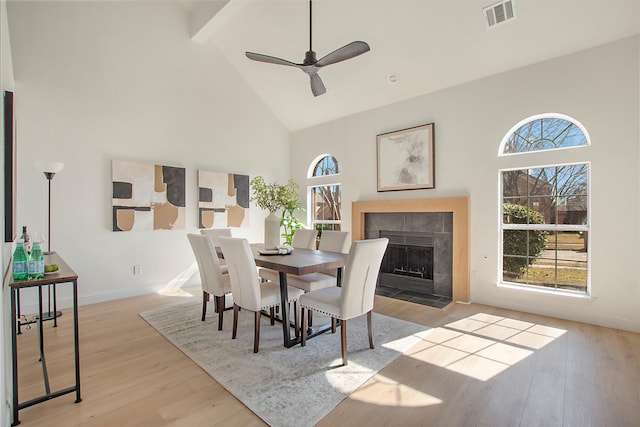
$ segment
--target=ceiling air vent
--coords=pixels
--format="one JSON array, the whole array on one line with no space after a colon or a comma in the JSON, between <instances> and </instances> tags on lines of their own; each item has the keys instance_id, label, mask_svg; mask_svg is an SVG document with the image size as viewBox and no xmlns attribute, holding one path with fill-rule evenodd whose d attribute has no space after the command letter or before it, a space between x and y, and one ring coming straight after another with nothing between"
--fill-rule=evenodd
<instances>
[{"instance_id":1,"label":"ceiling air vent","mask_svg":"<svg viewBox=\"0 0 640 427\"><path fill-rule=\"evenodd\" d=\"M502 23L509 21L515 17L513 4L513 0L507 0L494 4L483 9L487 21L486 21L489 28Z\"/></svg>"}]
</instances>

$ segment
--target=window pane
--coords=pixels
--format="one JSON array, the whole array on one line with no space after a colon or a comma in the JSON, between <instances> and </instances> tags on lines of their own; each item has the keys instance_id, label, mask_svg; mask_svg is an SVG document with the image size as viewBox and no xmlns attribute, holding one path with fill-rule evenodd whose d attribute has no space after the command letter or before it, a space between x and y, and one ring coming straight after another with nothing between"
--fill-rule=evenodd
<instances>
[{"instance_id":1,"label":"window pane","mask_svg":"<svg viewBox=\"0 0 640 427\"><path fill-rule=\"evenodd\" d=\"M313 175L314 177L332 175L342 172L336 158L332 156L325 156L317 163L314 169Z\"/></svg>"},{"instance_id":2,"label":"window pane","mask_svg":"<svg viewBox=\"0 0 640 427\"><path fill-rule=\"evenodd\" d=\"M530 196L535 195L550 195L554 194L555 186L555 174L556 170L555 166L550 168L529 169L528 193Z\"/></svg>"},{"instance_id":3,"label":"window pane","mask_svg":"<svg viewBox=\"0 0 640 427\"><path fill-rule=\"evenodd\" d=\"M329 221L341 221L341 189L339 185L330 185L328 186L319 186L313 188L313 215L314 221L318 220Z\"/></svg>"},{"instance_id":4,"label":"window pane","mask_svg":"<svg viewBox=\"0 0 640 427\"><path fill-rule=\"evenodd\" d=\"M528 230L526 236L524 230L504 230L503 247L503 280L514 283L532 285L574 291L587 292L588 271L587 233L568 231L551 232L539 230Z\"/></svg>"},{"instance_id":5,"label":"window pane","mask_svg":"<svg viewBox=\"0 0 640 427\"><path fill-rule=\"evenodd\" d=\"M501 154L520 153L579 146L587 145L587 141L586 137L579 127L567 120L556 117L547 117L532 120L521 126L508 137Z\"/></svg>"},{"instance_id":6,"label":"window pane","mask_svg":"<svg viewBox=\"0 0 640 427\"><path fill-rule=\"evenodd\" d=\"M526 174L526 170L515 170L511 171L506 171L502 173L503 181L503 197L516 197L520 196L523 197L527 195Z\"/></svg>"}]
</instances>

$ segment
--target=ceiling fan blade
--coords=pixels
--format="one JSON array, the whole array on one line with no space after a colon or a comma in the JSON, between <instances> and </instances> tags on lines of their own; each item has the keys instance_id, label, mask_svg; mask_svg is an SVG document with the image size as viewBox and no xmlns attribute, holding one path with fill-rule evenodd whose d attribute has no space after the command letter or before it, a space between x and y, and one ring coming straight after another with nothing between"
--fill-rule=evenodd
<instances>
[{"instance_id":1,"label":"ceiling fan blade","mask_svg":"<svg viewBox=\"0 0 640 427\"><path fill-rule=\"evenodd\" d=\"M301 65L286 60L271 56L250 52L245 52L246 56L250 59L261 62L276 64L280 65L291 66L300 68Z\"/></svg>"},{"instance_id":2,"label":"ceiling fan blade","mask_svg":"<svg viewBox=\"0 0 640 427\"><path fill-rule=\"evenodd\" d=\"M312 73L314 74L310 74L310 78L311 88L313 95L316 97L325 93L326 89L320 77L317 73Z\"/></svg>"},{"instance_id":3,"label":"ceiling fan blade","mask_svg":"<svg viewBox=\"0 0 640 427\"><path fill-rule=\"evenodd\" d=\"M367 52L371 49L366 42L358 41L354 41L330 53L319 60L314 64L317 67L321 67L342 61L347 60Z\"/></svg>"}]
</instances>

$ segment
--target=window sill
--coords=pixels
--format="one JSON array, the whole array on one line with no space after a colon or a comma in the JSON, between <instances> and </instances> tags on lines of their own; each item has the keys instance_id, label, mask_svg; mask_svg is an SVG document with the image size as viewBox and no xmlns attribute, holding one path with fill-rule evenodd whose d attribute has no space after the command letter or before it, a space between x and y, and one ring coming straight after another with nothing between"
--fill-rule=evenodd
<instances>
[{"instance_id":1,"label":"window sill","mask_svg":"<svg viewBox=\"0 0 640 427\"><path fill-rule=\"evenodd\" d=\"M527 285L522 285L510 283L499 283L496 285L500 288L529 292L564 297L575 298L590 301L594 299L591 295L587 293L575 292L545 288Z\"/></svg>"}]
</instances>

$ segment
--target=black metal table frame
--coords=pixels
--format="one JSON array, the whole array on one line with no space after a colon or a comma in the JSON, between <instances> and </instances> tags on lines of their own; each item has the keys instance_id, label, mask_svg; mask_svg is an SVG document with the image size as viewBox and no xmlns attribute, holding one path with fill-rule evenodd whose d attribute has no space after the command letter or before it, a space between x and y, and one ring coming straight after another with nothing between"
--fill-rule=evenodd
<instances>
[{"instance_id":1,"label":"black metal table frame","mask_svg":"<svg viewBox=\"0 0 640 427\"><path fill-rule=\"evenodd\" d=\"M287 349L301 343L301 337L291 337L290 330L291 325L288 310L282 309L281 322L283 327L284 345ZM288 294L287 273L279 271L279 280L281 300L281 307L287 307ZM307 330L307 339L309 339L324 333L332 328L331 323L316 328L308 327ZM336 282L337 286L341 286L342 273L343 269L341 266L337 271Z\"/></svg>"},{"instance_id":2,"label":"black metal table frame","mask_svg":"<svg viewBox=\"0 0 640 427\"><path fill-rule=\"evenodd\" d=\"M69 393L76 392L76 398L75 403L81 402L79 359L78 305L77 282L77 278L64 282L58 281L33 284L25 283L25 285L11 286L11 312L12 354L13 398L12 413L13 411L12 426L20 424L18 414L19 410L44 402ZM75 385L70 387L55 391L50 390L44 347L43 321L48 320L43 318L42 287L51 285L55 286L62 283L72 283L73 293L74 354L75 372ZM38 287L38 315L37 322L40 356L40 361L42 365L44 383L45 387L45 394L27 401L19 403L18 389L18 365L17 354L18 356L17 339L18 330L17 307L19 290L23 288L32 287Z\"/></svg>"}]
</instances>

